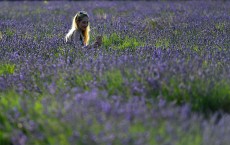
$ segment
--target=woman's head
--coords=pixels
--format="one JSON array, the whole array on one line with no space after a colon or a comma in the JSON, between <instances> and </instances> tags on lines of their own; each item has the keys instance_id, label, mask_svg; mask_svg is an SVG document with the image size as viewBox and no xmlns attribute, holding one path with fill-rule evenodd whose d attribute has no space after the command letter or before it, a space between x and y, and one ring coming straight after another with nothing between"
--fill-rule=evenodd
<instances>
[{"instance_id":1,"label":"woman's head","mask_svg":"<svg viewBox=\"0 0 230 145\"><path fill-rule=\"evenodd\" d=\"M88 45L89 39L90 35L89 37L90 28L89 21L89 17L87 13L88 12L83 11L79 11L74 17L72 23L72 27L68 34L66 36L66 41L68 41L68 40L72 35L75 30L81 30L84 37L84 45Z\"/></svg>"},{"instance_id":2,"label":"woman's head","mask_svg":"<svg viewBox=\"0 0 230 145\"><path fill-rule=\"evenodd\" d=\"M88 14L84 11L79 11L74 17L73 22L73 27L74 25L75 29L78 29L82 31L86 31L86 30L89 25L89 18Z\"/></svg>"}]
</instances>

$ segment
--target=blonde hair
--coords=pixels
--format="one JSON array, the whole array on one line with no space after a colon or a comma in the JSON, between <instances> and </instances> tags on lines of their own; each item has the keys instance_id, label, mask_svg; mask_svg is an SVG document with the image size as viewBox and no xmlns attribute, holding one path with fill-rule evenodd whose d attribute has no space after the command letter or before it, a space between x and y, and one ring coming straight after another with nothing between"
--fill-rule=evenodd
<instances>
[{"instance_id":1,"label":"blonde hair","mask_svg":"<svg viewBox=\"0 0 230 145\"><path fill-rule=\"evenodd\" d=\"M77 22L81 21L84 17L89 17L87 13L84 11L79 11L74 17L72 21L72 26L71 28L65 37L65 41L67 42L71 39L71 35L72 36L74 31L79 29L78 28ZM88 45L90 37L89 33L90 31L90 25L89 23L85 31L83 31L84 40L83 44L84 42L84 45Z\"/></svg>"}]
</instances>

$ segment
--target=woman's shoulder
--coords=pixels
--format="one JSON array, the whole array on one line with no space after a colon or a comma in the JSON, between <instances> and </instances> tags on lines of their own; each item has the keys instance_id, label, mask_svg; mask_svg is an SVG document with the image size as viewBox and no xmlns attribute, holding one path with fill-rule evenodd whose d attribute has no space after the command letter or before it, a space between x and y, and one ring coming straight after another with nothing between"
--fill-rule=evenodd
<instances>
[{"instance_id":1,"label":"woman's shoulder","mask_svg":"<svg viewBox=\"0 0 230 145\"><path fill-rule=\"evenodd\" d=\"M78 30L74 30L73 35L81 35L81 32Z\"/></svg>"},{"instance_id":2,"label":"woman's shoulder","mask_svg":"<svg viewBox=\"0 0 230 145\"><path fill-rule=\"evenodd\" d=\"M81 35L82 35L80 31L79 30L75 30L73 33L73 40L75 45L85 45L83 43L83 39Z\"/></svg>"}]
</instances>

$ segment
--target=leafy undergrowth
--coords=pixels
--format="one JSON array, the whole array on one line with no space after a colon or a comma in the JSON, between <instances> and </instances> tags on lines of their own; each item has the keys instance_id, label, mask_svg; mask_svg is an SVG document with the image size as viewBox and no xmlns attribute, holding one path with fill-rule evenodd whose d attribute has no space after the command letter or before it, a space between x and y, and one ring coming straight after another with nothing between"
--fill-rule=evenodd
<instances>
[{"instance_id":1,"label":"leafy undergrowth","mask_svg":"<svg viewBox=\"0 0 230 145\"><path fill-rule=\"evenodd\" d=\"M151 110L149 104L147 107L144 100L139 98L130 99L130 101L126 103L119 101L120 97L114 97L109 100L105 100L101 95L102 92L95 90L83 93L77 93L74 89L75 93L69 93L62 96L61 95L55 96L47 92L40 95L27 92L27 96L17 94L14 90L10 90L0 94L1 100L1 104L0 111L2 112L0 118L1 132L0 141L6 145L15 144L18 142L30 144L38 144L42 145L49 144L66 145L75 143L80 144L105 144L109 143L120 144L133 144L137 141L144 144L155 144L168 143L173 141L177 144L184 144L187 140L191 144L201 144L202 140L202 135L199 125L191 127L186 131L184 127L176 125L178 121L184 124L183 120L188 115L184 114L174 117L180 109L172 111L170 106L161 106L158 109L157 104L151 104ZM146 112L158 111L159 110L158 114L152 113L146 114ZM186 122L189 124L194 122ZM154 117L154 122L151 118ZM194 120L199 120L199 117ZM169 118L166 120L163 118Z\"/></svg>"}]
</instances>

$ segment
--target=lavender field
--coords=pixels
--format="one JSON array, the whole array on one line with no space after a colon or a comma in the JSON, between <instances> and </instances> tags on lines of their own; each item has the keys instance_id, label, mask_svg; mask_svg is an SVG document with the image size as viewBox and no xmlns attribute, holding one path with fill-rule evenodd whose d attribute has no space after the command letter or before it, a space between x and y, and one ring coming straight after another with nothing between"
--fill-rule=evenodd
<instances>
[{"instance_id":1,"label":"lavender field","mask_svg":"<svg viewBox=\"0 0 230 145\"><path fill-rule=\"evenodd\" d=\"M133 2L112 1L86 2L30 2L0 2L0 145L229 145L230 141L230 39L230 2L218 1L143 2L139 1ZM80 10L84 10L88 12L90 18L91 34L90 44L94 42L96 36L103 35L103 45L97 49L88 49L76 48L72 45L64 43L64 38L71 26L72 17Z\"/></svg>"}]
</instances>

